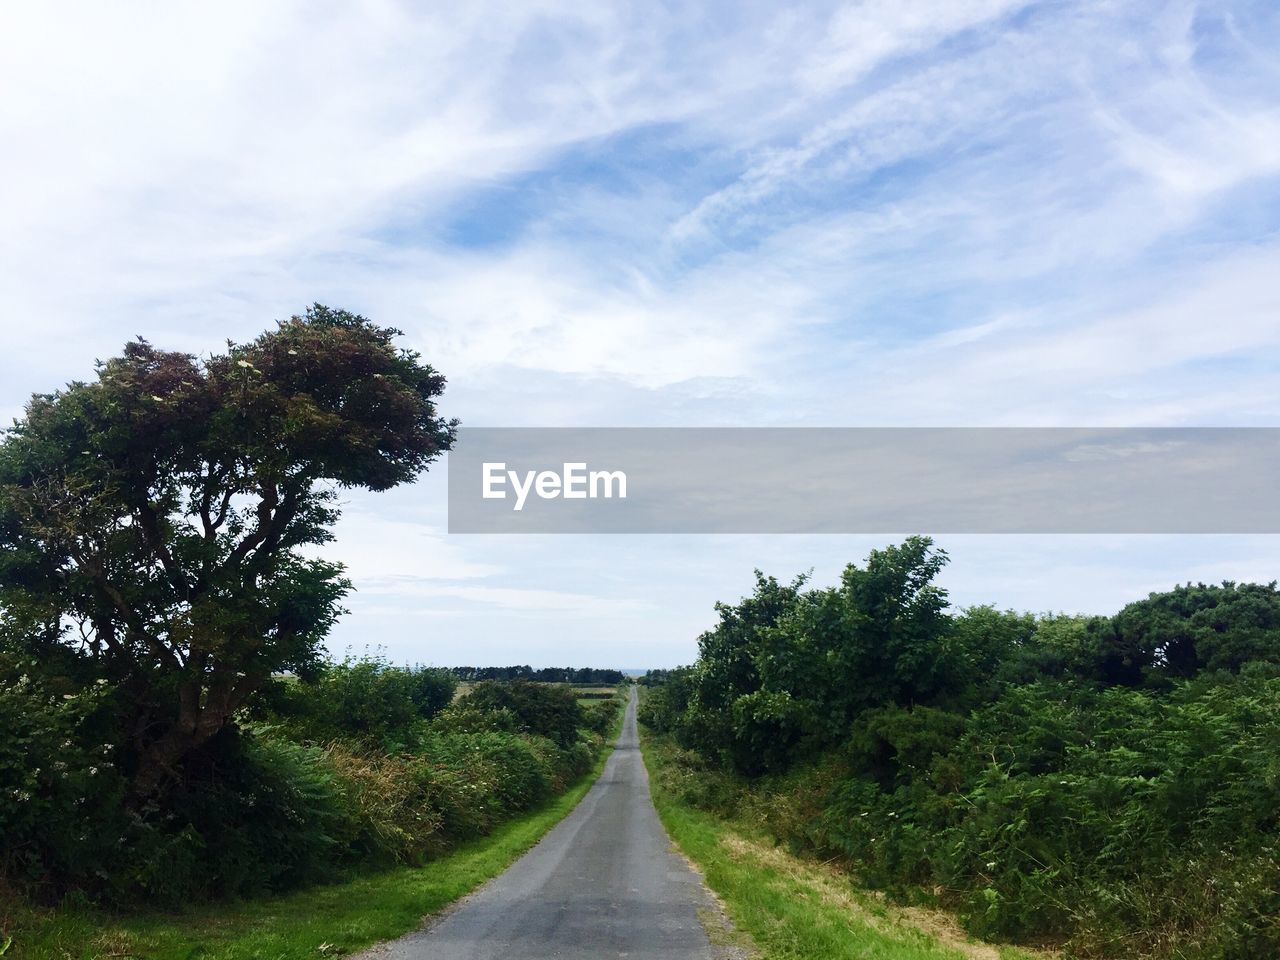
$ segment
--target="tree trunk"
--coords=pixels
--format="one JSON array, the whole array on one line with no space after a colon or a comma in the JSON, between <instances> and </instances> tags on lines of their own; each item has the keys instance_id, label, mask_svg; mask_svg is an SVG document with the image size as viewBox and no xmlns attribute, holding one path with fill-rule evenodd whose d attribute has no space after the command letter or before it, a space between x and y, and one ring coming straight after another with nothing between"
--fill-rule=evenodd
<instances>
[{"instance_id":1,"label":"tree trunk","mask_svg":"<svg viewBox=\"0 0 1280 960\"><path fill-rule=\"evenodd\" d=\"M194 750L206 743L226 727L235 711L242 705L256 685L247 678L215 677L205 692L197 680L185 680L179 688L179 714L171 726L157 738L138 745L138 766L129 789L135 804L146 800L155 795L169 779L176 776L182 759Z\"/></svg>"},{"instance_id":2,"label":"tree trunk","mask_svg":"<svg viewBox=\"0 0 1280 960\"><path fill-rule=\"evenodd\" d=\"M138 753L138 766L130 786L131 797L135 805L155 795L169 778L175 775L177 762L197 745L193 734L187 733L175 726L158 739L143 746Z\"/></svg>"}]
</instances>

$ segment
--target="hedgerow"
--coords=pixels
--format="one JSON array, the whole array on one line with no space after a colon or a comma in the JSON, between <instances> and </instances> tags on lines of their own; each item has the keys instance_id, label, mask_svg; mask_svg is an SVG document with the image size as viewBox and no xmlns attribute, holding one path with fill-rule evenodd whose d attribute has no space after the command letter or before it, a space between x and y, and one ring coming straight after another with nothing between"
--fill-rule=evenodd
<instances>
[{"instance_id":1,"label":"hedgerow","mask_svg":"<svg viewBox=\"0 0 1280 960\"><path fill-rule=\"evenodd\" d=\"M437 691L455 687L449 674L395 668L378 661L351 661L331 666L309 681L289 677L191 758L162 795L142 806L127 802L127 773L114 760L112 691L103 683L79 690L69 676L42 677L40 661L6 658L0 662L0 792L0 878L39 900L54 901L67 895L123 905L136 901L177 906L196 900L251 896L331 879L370 866L420 863L464 840L486 834L502 821L550 799L588 769L603 740L599 717L615 718L622 700L603 701L587 717L561 688L526 683L509 698L470 695L445 708ZM555 740L520 719L552 717ZM346 715L333 704L361 707ZM521 716L501 703L520 705Z\"/></svg>"},{"instance_id":2,"label":"hedgerow","mask_svg":"<svg viewBox=\"0 0 1280 960\"><path fill-rule=\"evenodd\" d=\"M720 624L702 638L699 662L659 678L644 700L641 721L683 745L663 768L669 788L688 802L753 821L796 847L842 861L863 882L901 898L935 899L954 908L969 931L988 937L1063 944L1075 956L1241 959L1280 955L1280 596L1274 585L1182 586L1128 606L1114 617L1033 617L981 607L954 613L933 581L946 556L919 538L871 555L865 567L849 567L837 588L807 590L759 576L756 593L738 605L720 605Z\"/></svg>"}]
</instances>

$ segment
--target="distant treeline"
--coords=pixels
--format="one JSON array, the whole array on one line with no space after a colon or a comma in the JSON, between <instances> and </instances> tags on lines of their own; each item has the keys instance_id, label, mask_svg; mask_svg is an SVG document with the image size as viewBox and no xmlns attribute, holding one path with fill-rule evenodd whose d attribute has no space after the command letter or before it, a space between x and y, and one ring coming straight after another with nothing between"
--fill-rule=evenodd
<instances>
[{"instance_id":1,"label":"distant treeline","mask_svg":"<svg viewBox=\"0 0 1280 960\"><path fill-rule=\"evenodd\" d=\"M558 683L569 683L581 685L617 685L626 681L626 675L620 670L610 669L557 667L535 669L527 664L501 667L476 667L468 666L449 668L451 673L459 680L465 682L475 682L487 680L508 680L523 679L537 682Z\"/></svg>"}]
</instances>

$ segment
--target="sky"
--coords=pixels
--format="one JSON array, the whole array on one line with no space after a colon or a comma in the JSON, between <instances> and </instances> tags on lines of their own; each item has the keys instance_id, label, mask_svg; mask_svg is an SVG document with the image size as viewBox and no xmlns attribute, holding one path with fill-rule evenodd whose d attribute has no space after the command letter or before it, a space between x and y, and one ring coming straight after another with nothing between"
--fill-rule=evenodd
<instances>
[{"instance_id":1,"label":"sky","mask_svg":"<svg viewBox=\"0 0 1280 960\"><path fill-rule=\"evenodd\" d=\"M1271 2L1019 2L1015 0L866 0L854 3L279 2L3 4L0 24L0 422L12 421L30 395L84 376L134 336L201 355L249 338L317 301L405 330L404 340L450 379L441 412L476 426L1280 426L1280 8ZM334 654L377 652L397 662L652 667L691 661L717 601L747 592L754 569L826 583L889 538L842 536L448 536L443 463L416 484L378 495L349 492L330 555L345 562L357 588L328 644ZM1184 580L1271 580L1280 575L1280 542L1264 536L939 537L952 562L941 578L955 604L1102 613Z\"/></svg>"}]
</instances>

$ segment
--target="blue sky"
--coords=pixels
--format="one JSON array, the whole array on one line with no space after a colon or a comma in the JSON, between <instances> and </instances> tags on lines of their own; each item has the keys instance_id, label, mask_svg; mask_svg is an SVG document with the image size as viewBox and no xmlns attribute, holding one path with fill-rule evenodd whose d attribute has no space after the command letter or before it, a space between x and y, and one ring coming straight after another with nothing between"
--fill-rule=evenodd
<instances>
[{"instance_id":1,"label":"blue sky","mask_svg":"<svg viewBox=\"0 0 1280 960\"><path fill-rule=\"evenodd\" d=\"M395 326L451 379L444 410L472 425L1280 425L1280 11L1273 3L1022 3L1015 0L868 0L860 3L574 4L227 3L219 6L7 4L0 14L0 332L0 417L17 416L27 395L84 375L137 333L161 345L206 353L320 300ZM441 470L409 489L351 498L334 548L360 588L331 644L335 652L380 647L396 660L664 665L691 659L714 604L749 587L752 567L828 580L879 538L446 537ZM957 602L1102 612L1181 579L1275 579L1280 549L1269 537L950 538L947 582Z\"/></svg>"}]
</instances>

